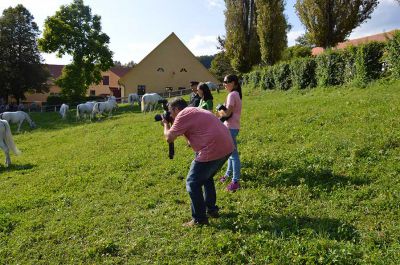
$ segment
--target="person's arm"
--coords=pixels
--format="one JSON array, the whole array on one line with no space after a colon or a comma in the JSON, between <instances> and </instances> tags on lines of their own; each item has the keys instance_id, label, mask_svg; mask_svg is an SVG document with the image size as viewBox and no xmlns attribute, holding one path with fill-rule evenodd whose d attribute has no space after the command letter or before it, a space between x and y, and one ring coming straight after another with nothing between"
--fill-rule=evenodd
<instances>
[{"instance_id":1,"label":"person's arm","mask_svg":"<svg viewBox=\"0 0 400 265\"><path fill-rule=\"evenodd\" d=\"M174 142L174 140L178 137L175 135L170 133L170 123L164 119L161 121L163 122L164 130L164 135L168 143L170 143Z\"/></svg>"}]
</instances>

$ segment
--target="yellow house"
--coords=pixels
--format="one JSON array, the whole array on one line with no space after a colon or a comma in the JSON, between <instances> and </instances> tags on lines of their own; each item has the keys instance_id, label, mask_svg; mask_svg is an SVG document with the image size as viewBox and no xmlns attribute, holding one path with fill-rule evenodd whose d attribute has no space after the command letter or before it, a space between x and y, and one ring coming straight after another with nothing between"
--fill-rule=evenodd
<instances>
[{"instance_id":1,"label":"yellow house","mask_svg":"<svg viewBox=\"0 0 400 265\"><path fill-rule=\"evenodd\" d=\"M123 67L112 67L107 71L102 73L102 80L99 84L90 86L86 93L86 96L102 96L113 95L117 97L117 98L121 97L121 88L119 82L120 77L127 73L131 68ZM48 82L50 88L48 93L25 93L26 100L22 101L26 103L35 102L46 102L49 95L55 95L61 93L61 88L53 83L57 78L61 76L64 65L46 65L49 71L51 76Z\"/></svg>"},{"instance_id":2,"label":"yellow house","mask_svg":"<svg viewBox=\"0 0 400 265\"><path fill-rule=\"evenodd\" d=\"M208 81L218 84L219 82L200 62L175 34L172 33L164 40L139 63L120 78L120 83L123 87L121 96L124 97L131 93L136 93L141 94L151 92L162 93L168 91L175 91L180 89L189 88L191 81L207 82Z\"/></svg>"}]
</instances>

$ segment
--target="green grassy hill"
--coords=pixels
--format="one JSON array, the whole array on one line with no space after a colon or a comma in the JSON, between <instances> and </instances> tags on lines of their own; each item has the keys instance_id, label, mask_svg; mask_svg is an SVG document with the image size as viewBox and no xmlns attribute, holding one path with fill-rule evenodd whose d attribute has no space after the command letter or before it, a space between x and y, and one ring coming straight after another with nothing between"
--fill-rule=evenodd
<instances>
[{"instance_id":1,"label":"green grassy hill","mask_svg":"<svg viewBox=\"0 0 400 265\"><path fill-rule=\"evenodd\" d=\"M161 125L153 121L154 114L140 114L138 108L121 107L113 117L96 122L78 122L72 117L67 121L61 121L57 113L33 113L32 116L39 128L31 131L26 124L23 133L14 134L14 141L23 153L20 157L12 156L13 165L6 170L3 160L0 167L0 264L144 264L148 263L199 264L400 264L400 82L380 82L364 89L350 88L334 88L303 91L246 91L243 100L242 130L239 135L239 149L242 161L242 189L234 194L225 191L226 184L217 183L217 195L222 217L212 220L210 226L191 229L180 226L184 222L190 220L189 198L185 189L185 178L193 153L180 137L176 144L175 160L168 160L168 147L164 139ZM223 101L226 93L216 94L215 104Z\"/></svg>"}]
</instances>

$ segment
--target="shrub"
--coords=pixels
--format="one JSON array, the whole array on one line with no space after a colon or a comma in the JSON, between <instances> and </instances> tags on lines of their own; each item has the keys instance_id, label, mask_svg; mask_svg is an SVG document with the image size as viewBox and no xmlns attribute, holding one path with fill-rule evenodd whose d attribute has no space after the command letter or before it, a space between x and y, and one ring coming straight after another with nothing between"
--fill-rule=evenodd
<instances>
[{"instance_id":1,"label":"shrub","mask_svg":"<svg viewBox=\"0 0 400 265\"><path fill-rule=\"evenodd\" d=\"M311 57L311 48L307 46L299 45L294 45L294 46L286 48L283 53L283 55L282 60L289 61L290 61L297 58Z\"/></svg>"},{"instance_id":2,"label":"shrub","mask_svg":"<svg viewBox=\"0 0 400 265\"><path fill-rule=\"evenodd\" d=\"M290 65L291 77L293 87L299 89L312 88L316 86L315 72L316 64L314 59L312 58L300 58L293 60Z\"/></svg>"},{"instance_id":3,"label":"shrub","mask_svg":"<svg viewBox=\"0 0 400 265\"><path fill-rule=\"evenodd\" d=\"M317 84L320 86L327 86L340 85L344 83L344 63L343 56L341 53L333 51L327 51L317 56L316 63L317 61L316 74Z\"/></svg>"},{"instance_id":4,"label":"shrub","mask_svg":"<svg viewBox=\"0 0 400 265\"><path fill-rule=\"evenodd\" d=\"M66 102L66 101L65 97L64 97L60 95L49 95L46 102L46 105L51 106L60 105Z\"/></svg>"},{"instance_id":5,"label":"shrub","mask_svg":"<svg viewBox=\"0 0 400 265\"><path fill-rule=\"evenodd\" d=\"M387 43L386 47L387 57L386 57L388 64L389 70L392 74L393 78L400 79L400 31L396 31L392 39Z\"/></svg>"},{"instance_id":6,"label":"shrub","mask_svg":"<svg viewBox=\"0 0 400 265\"><path fill-rule=\"evenodd\" d=\"M361 85L365 85L371 81L377 79L381 76L382 72L382 58L385 44L381 42L371 42L366 44L365 44L358 47L356 56L355 65L356 75L355 80L357 84Z\"/></svg>"},{"instance_id":7,"label":"shrub","mask_svg":"<svg viewBox=\"0 0 400 265\"><path fill-rule=\"evenodd\" d=\"M261 72L261 79L260 84L262 88L262 89L266 90L267 89L274 89L275 87L274 79L273 68L269 66L270 67L265 67Z\"/></svg>"},{"instance_id":8,"label":"shrub","mask_svg":"<svg viewBox=\"0 0 400 265\"><path fill-rule=\"evenodd\" d=\"M354 81L356 74L356 70L355 63L357 52L357 47L353 46L348 47L342 51L343 55L344 63L344 74L343 79L344 83L351 83Z\"/></svg>"},{"instance_id":9,"label":"shrub","mask_svg":"<svg viewBox=\"0 0 400 265\"><path fill-rule=\"evenodd\" d=\"M273 68L274 84L277 89L286 90L290 89L292 85L291 79L290 68L290 64L288 63L284 62L274 65Z\"/></svg>"},{"instance_id":10,"label":"shrub","mask_svg":"<svg viewBox=\"0 0 400 265\"><path fill-rule=\"evenodd\" d=\"M250 87L255 88L259 87L260 86L260 82L261 70L254 70L247 74L246 73L247 77L247 83Z\"/></svg>"}]
</instances>

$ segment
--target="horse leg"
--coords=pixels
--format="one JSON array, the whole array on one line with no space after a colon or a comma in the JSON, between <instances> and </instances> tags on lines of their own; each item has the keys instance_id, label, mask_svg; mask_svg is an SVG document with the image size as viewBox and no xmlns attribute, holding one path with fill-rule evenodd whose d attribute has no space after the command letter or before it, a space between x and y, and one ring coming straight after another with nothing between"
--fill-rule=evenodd
<instances>
[{"instance_id":1,"label":"horse leg","mask_svg":"<svg viewBox=\"0 0 400 265\"><path fill-rule=\"evenodd\" d=\"M17 131L19 134L21 126L24 120L23 120L21 121L20 121L18 126Z\"/></svg>"},{"instance_id":2,"label":"horse leg","mask_svg":"<svg viewBox=\"0 0 400 265\"><path fill-rule=\"evenodd\" d=\"M9 153L9 149L7 145L5 144L4 140L1 140L0 143L0 148L4 151L6 159L5 162L6 167L9 167L7 166L11 165L11 161Z\"/></svg>"}]
</instances>

